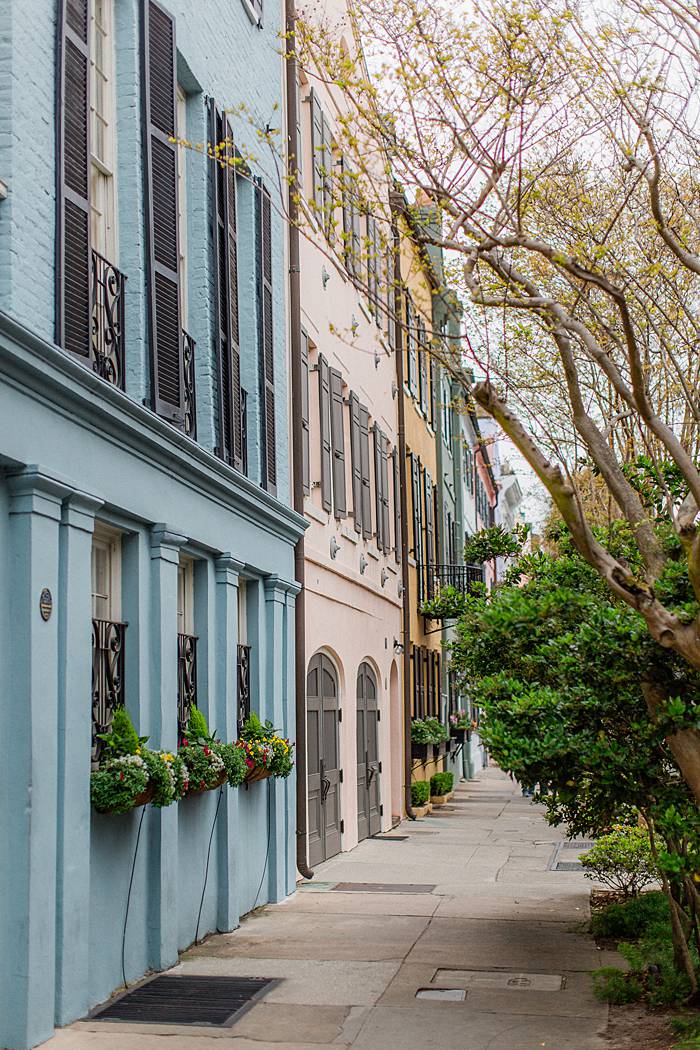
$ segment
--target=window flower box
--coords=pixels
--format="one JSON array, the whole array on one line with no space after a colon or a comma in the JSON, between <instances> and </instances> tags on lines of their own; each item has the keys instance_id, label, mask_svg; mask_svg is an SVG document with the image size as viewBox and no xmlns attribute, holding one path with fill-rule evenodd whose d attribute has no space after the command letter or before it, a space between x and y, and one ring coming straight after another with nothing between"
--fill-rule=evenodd
<instances>
[{"instance_id":1,"label":"window flower box","mask_svg":"<svg viewBox=\"0 0 700 1050\"><path fill-rule=\"evenodd\" d=\"M411 758L425 762L433 760L434 746L432 743L420 743L412 740L411 745Z\"/></svg>"}]
</instances>

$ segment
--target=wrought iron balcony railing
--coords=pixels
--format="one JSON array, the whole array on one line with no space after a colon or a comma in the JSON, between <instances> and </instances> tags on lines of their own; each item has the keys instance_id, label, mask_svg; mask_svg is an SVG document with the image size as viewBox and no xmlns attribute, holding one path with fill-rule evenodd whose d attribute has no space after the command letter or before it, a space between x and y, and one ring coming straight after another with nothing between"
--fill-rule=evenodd
<instances>
[{"instance_id":1,"label":"wrought iron balcony railing","mask_svg":"<svg viewBox=\"0 0 700 1050\"><path fill-rule=\"evenodd\" d=\"M182 333L183 346L184 407L185 411L184 426L184 432L188 436L196 440L196 399L194 354L196 345L195 341L184 329Z\"/></svg>"},{"instance_id":2,"label":"wrought iron balcony railing","mask_svg":"<svg viewBox=\"0 0 700 1050\"><path fill-rule=\"evenodd\" d=\"M100 736L109 731L116 708L124 704L124 667L126 623L116 622L93 618L92 625L92 760L94 766L98 763L103 745Z\"/></svg>"},{"instance_id":3,"label":"wrought iron balcony railing","mask_svg":"<svg viewBox=\"0 0 700 1050\"><path fill-rule=\"evenodd\" d=\"M93 369L101 378L123 390L125 386L124 325L124 300L125 276L109 261L93 250L92 255L92 295L91 354Z\"/></svg>"},{"instance_id":4,"label":"wrought iron balcony railing","mask_svg":"<svg viewBox=\"0 0 700 1050\"><path fill-rule=\"evenodd\" d=\"M469 593L474 583L484 583L484 566L456 564L432 564L426 567L424 597L418 597L421 604L424 600L431 601L438 596L441 589L448 586L464 594Z\"/></svg>"},{"instance_id":5,"label":"wrought iron balcony railing","mask_svg":"<svg viewBox=\"0 0 700 1050\"><path fill-rule=\"evenodd\" d=\"M190 717L192 706L197 704L197 670L196 657L198 636L182 633L178 633L178 740L180 744L185 736Z\"/></svg>"},{"instance_id":6,"label":"wrought iron balcony railing","mask_svg":"<svg viewBox=\"0 0 700 1050\"><path fill-rule=\"evenodd\" d=\"M250 714L251 701L250 688L251 645L239 644L237 648L238 690L238 725L240 730Z\"/></svg>"}]
</instances>

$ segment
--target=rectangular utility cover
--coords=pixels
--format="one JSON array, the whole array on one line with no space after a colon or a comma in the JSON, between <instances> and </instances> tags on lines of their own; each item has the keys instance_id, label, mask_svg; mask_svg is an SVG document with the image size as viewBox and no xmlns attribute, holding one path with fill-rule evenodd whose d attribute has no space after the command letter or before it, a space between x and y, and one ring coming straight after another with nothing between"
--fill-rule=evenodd
<instances>
[{"instance_id":1,"label":"rectangular utility cover","mask_svg":"<svg viewBox=\"0 0 700 1050\"><path fill-rule=\"evenodd\" d=\"M437 989L421 988L416 993L416 998L447 1001L465 1001L467 993L464 989Z\"/></svg>"},{"instance_id":2,"label":"rectangular utility cover","mask_svg":"<svg viewBox=\"0 0 700 1050\"><path fill-rule=\"evenodd\" d=\"M415 893L431 893L435 888L435 884L403 884L369 883L342 882L335 885L334 890L344 892L396 893L412 894Z\"/></svg>"},{"instance_id":3,"label":"rectangular utility cover","mask_svg":"<svg viewBox=\"0 0 700 1050\"><path fill-rule=\"evenodd\" d=\"M162 975L140 985L91 1015L92 1019L108 1021L213 1026L226 1026L232 1023L243 1009L256 999L273 983L273 979L188 975L178 976Z\"/></svg>"},{"instance_id":4,"label":"rectangular utility cover","mask_svg":"<svg viewBox=\"0 0 700 1050\"><path fill-rule=\"evenodd\" d=\"M432 981L462 985L468 988L525 990L544 992L561 991L563 984L562 975L550 974L492 971L438 969Z\"/></svg>"},{"instance_id":5,"label":"rectangular utility cover","mask_svg":"<svg viewBox=\"0 0 700 1050\"><path fill-rule=\"evenodd\" d=\"M380 841L397 842L406 841L408 838L408 836L402 835L377 834L372 837L372 841Z\"/></svg>"}]
</instances>

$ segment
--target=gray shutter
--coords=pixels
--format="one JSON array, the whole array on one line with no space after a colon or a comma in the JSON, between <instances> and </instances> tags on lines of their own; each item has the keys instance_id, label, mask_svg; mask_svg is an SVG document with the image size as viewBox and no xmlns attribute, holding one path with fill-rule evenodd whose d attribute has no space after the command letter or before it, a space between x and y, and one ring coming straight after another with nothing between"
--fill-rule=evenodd
<instances>
[{"instance_id":1,"label":"gray shutter","mask_svg":"<svg viewBox=\"0 0 700 1050\"><path fill-rule=\"evenodd\" d=\"M381 466L382 488L382 547L384 552L388 553L390 549L390 517L389 494L388 467L388 439L383 433L381 436Z\"/></svg>"},{"instance_id":2,"label":"gray shutter","mask_svg":"<svg viewBox=\"0 0 700 1050\"><path fill-rule=\"evenodd\" d=\"M397 342L401 313L400 305L401 301L400 289L396 287L394 257L394 250L390 246L387 250L386 263L386 305L387 325L386 329L387 337L390 347L400 349L400 342Z\"/></svg>"},{"instance_id":3,"label":"gray shutter","mask_svg":"<svg viewBox=\"0 0 700 1050\"><path fill-rule=\"evenodd\" d=\"M332 463L334 513L336 518L344 518L347 514L345 462L344 422L343 397L342 389L343 383L341 373L335 369L330 369L330 396Z\"/></svg>"},{"instance_id":4,"label":"gray shutter","mask_svg":"<svg viewBox=\"0 0 700 1050\"><path fill-rule=\"evenodd\" d=\"M372 429L373 433L373 442L375 485L375 501L376 535L377 546L379 550L383 550L384 544L384 536L383 532L384 522L382 506L382 502L383 492L382 488L383 480L381 455L382 433L376 421Z\"/></svg>"},{"instance_id":5,"label":"gray shutter","mask_svg":"<svg viewBox=\"0 0 700 1050\"><path fill-rule=\"evenodd\" d=\"M91 358L91 305L90 182L90 102L89 98L90 80L89 44L90 0L62 0L59 5L57 50L58 54L58 84L56 114L57 132L57 198L55 339L58 345L86 359Z\"/></svg>"},{"instance_id":6,"label":"gray shutter","mask_svg":"<svg viewBox=\"0 0 700 1050\"><path fill-rule=\"evenodd\" d=\"M400 489L401 482L400 473L399 452L397 446L392 450L393 472L394 521L394 543L395 561L399 564L401 555L401 512Z\"/></svg>"},{"instance_id":7,"label":"gray shutter","mask_svg":"<svg viewBox=\"0 0 700 1050\"><path fill-rule=\"evenodd\" d=\"M305 494L310 494L310 431L309 408L309 344L308 335L302 328L301 335L301 370L302 374L301 393L302 452L302 464L303 486Z\"/></svg>"},{"instance_id":8,"label":"gray shutter","mask_svg":"<svg viewBox=\"0 0 700 1050\"><path fill-rule=\"evenodd\" d=\"M354 527L357 533L362 531L362 480L361 455L360 405L356 394L350 393L350 427L351 449L352 487Z\"/></svg>"},{"instance_id":9,"label":"gray shutter","mask_svg":"<svg viewBox=\"0 0 700 1050\"><path fill-rule=\"evenodd\" d=\"M332 135L330 127L324 114L322 118L323 140L322 154L323 174L323 192L324 228L326 235L330 235L333 219L333 178Z\"/></svg>"},{"instance_id":10,"label":"gray shutter","mask_svg":"<svg viewBox=\"0 0 700 1050\"><path fill-rule=\"evenodd\" d=\"M142 6L142 40L145 164L145 194L148 255L149 327L153 388L153 408L159 415L180 426L184 425L183 345L180 316L178 229L178 147L171 139L176 135L176 68L175 23L171 15L154 0L146 0Z\"/></svg>"},{"instance_id":11,"label":"gray shutter","mask_svg":"<svg viewBox=\"0 0 700 1050\"><path fill-rule=\"evenodd\" d=\"M416 315L412 300L407 292L405 302L406 341L408 364L408 384L411 394L415 397L418 391L418 367L416 345Z\"/></svg>"},{"instance_id":12,"label":"gray shutter","mask_svg":"<svg viewBox=\"0 0 700 1050\"><path fill-rule=\"evenodd\" d=\"M423 475L424 483L425 517L425 537L426 541L425 550L425 560L428 567L434 562L434 508L432 480L429 473L426 468Z\"/></svg>"},{"instance_id":13,"label":"gray shutter","mask_svg":"<svg viewBox=\"0 0 700 1050\"><path fill-rule=\"evenodd\" d=\"M369 416L368 409L360 403L360 438L362 493L362 533L364 538L371 538L372 534L371 501L370 467L369 450Z\"/></svg>"},{"instance_id":14,"label":"gray shutter","mask_svg":"<svg viewBox=\"0 0 700 1050\"><path fill-rule=\"evenodd\" d=\"M311 116L312 177L313 196L319 218L323 215L324 202L323 153L323 117L320 102L312 87L310 94Z\"/></svg>"},{"instance_id":15,"label":"gray shutter","mask_svg":"<svg viewBox=\"0 0 700 1050\"><path fill-rule=\"evenodd\" d=\"M263 451L263 484L267 491L276 494L276 423L274 369L274 349L272 267L272 214L270 193L264 185L258 184L257 191L258 213L258 303L261 391Z\"/></svg>"},{"instance_id":16,"label":"gray shutter","mask_svg":"<svg viewBox=\"0 0 700 1050\"><path fill-rule=\"evenodd\" d=\"M319 404L320 426L321 476L321 500L323 509L330 512L331 508L331 489L332 483L331 460L330 421L330 386L329 367L325 357L321 354L319 358L318 368L319 372Z\"/></svg>"},{"instance_id":17,"label":"gray shutter","mask_svg":"<svg viewBox=\"0 0 700 1050\"><path fill-rule=\"evenodd\" d=\"M425 348L426 334L426 330L425 323L422 317L418 317L417 322L419 350L418 354L419 360L419 379L420 405L423 412L427 418L428 410L428 366L427 353Z\"/></svg>"},{"instance_id":18,"label":"gray shutter","mask_svg":"<svg viewBox=\"0 0 700 1050\"><path fill-rule=\"evenodd\" d=\"M237 225L236 168L227 162L235 156L231 127L217 109L214 100L209 101L209 135L212 148L225 142L221 161L210 164L212 245L215 276L215 322L218 375L219 443L216 454L242 472L244 466L244 432L240 381L239 310L237 270Z\"/></svg>"},{"instance_id":19,"label":"gray shutter","mask_svg":"<svg viewBox=\"0 0 700 1050\"><path fill-rule=\"evenodd\" d=\"M438 399L439 377L440 373L436 362L431 355L430 362L430 421L433 429L437 429L438 411ZM445 432L443 436L447 441L451 453L452 451L449 430L449 416L445 415L446 423ZM449 404L446 409L449 413Z\"/></svg>"}]
</instances>

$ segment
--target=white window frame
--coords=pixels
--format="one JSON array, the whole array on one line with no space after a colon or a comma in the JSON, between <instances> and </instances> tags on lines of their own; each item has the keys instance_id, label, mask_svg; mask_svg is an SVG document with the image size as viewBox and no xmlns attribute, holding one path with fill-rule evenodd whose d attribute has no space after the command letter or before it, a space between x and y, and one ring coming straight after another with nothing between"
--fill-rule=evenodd
<instances>
[{"instance_id":1,"label":"white window frame","mask_svg":"<svg viewBox=\"0 0 700 1050\"><path fill-rule=\"evenodd\" d=\"M98 28L95 1L91 6L90 37L90 82L91 114L90 118L91 166L91 247L113 264L118 265L118 248L116 194L116 122L114 23L114 0L99 0L104 14L104 22L101 27L104 47L102 68L96 65ZM104 128L104 147L100 156L95 151L96 141L95 128L100 118ZM102 79L104 87L103 107L99 118L95 104L98 76ZM103 198L101 209L97 209L96 204L102 194Z\"/></svg>"},{"instance_id":2,"label":"white window frame","mask_svg":"<svg viewBox=\"0 0 700 1050\"><path fill-rule=\"evenodd\" d=\"M187 225L187 194L186 177L187 147L180 145L178 160L178 218L180 307L182 327L187 331L188 311ZM176 95L177 137L187 141L187 94L178 82Z\"/></svg>"},{"instance_id":3,"label":"white window frame","mask_svg":"<svg viewBox=\"0 0 700 1050\"><path fill-rule=\"evenodd\" d=\"M178 575L177 612L178 634L194 635L194 563L193 559L181 555L179 560Z\"/></svg>"},{"instance_id":4,"label":"white window frame","mask_svg":"<svg viewBox=\"0 0 700 1050\"><path fill-rule=\"evenodd\" d=\"M91 558L91 605L93 618L117 622L121 621L121 534L116 530L101 523L96 523L93 535ZM108 603L108 607L106 615L97 616L95 607L97 594L94 589L95 581L95 550L103 550L106 556L107 572L107 592L105 596Z\"/></svg>"}]
</instances>

